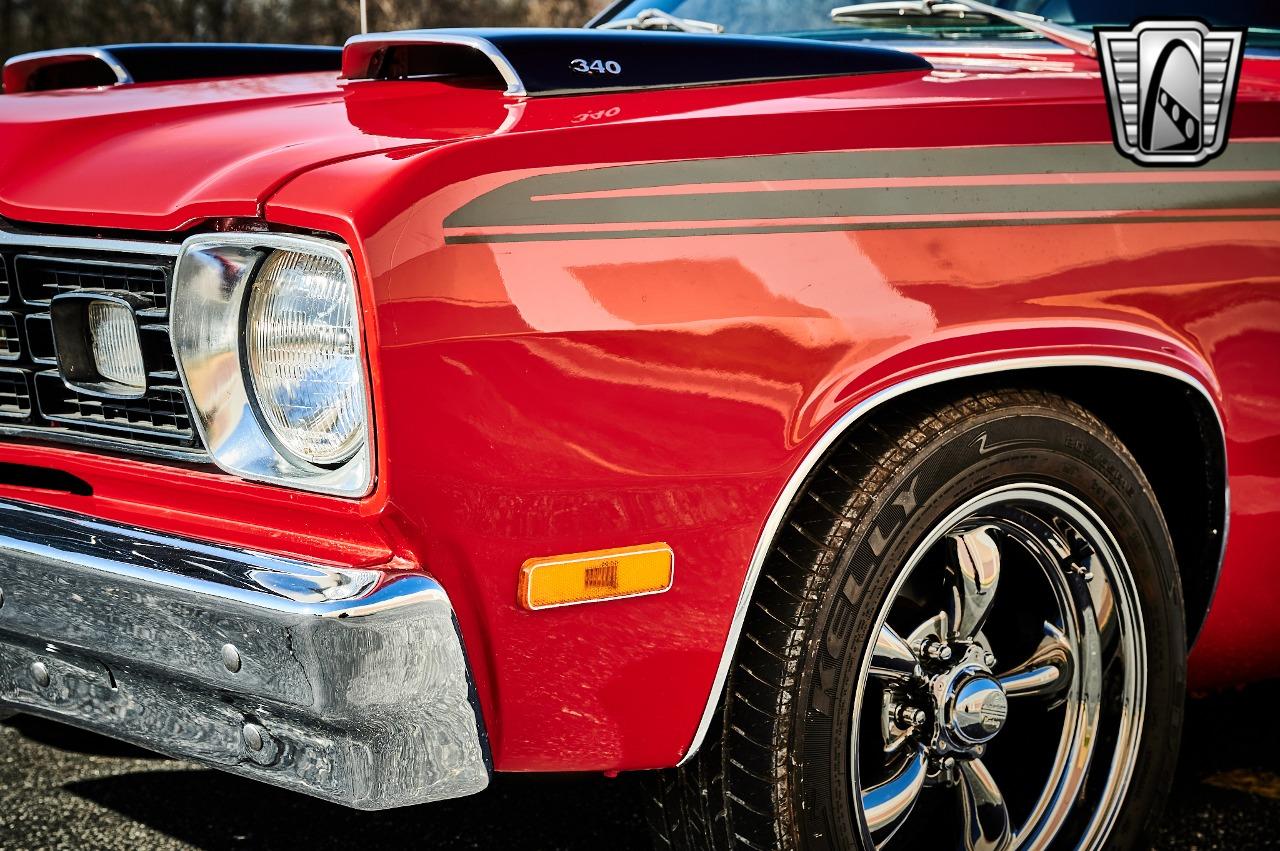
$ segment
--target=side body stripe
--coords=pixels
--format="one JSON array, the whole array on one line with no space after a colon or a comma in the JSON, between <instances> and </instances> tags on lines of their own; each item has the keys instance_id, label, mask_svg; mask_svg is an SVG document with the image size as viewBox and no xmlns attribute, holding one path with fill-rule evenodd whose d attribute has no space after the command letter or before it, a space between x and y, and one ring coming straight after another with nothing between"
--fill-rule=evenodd
<instances>
[{"instance_id":1,"label":"side body stripe","mask_svg":"<svg viewBox=\"0 0 1280 851\"><path fill-rule=\"evenodd\" d=\"M509 242L663 237L835 230L1108 222L1122 216L1133 221L1160 221L1170 217L1254 220L1280 217L1280 142L1236 142L1225 155L1201 170L1156 172L1136 167L1102 144L844 152L612 166L521 179L472 200L445 219L446 238L450 243Z\"/></svg>"}]
</instances>

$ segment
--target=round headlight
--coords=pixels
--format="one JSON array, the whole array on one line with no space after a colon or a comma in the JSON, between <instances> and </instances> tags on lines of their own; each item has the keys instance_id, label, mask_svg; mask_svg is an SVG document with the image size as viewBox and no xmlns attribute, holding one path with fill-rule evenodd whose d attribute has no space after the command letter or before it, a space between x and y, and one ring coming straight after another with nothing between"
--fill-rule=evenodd
<instances>
[{"instance_id":1,"label":"round headlight","mask_svg":"<svg viewBox=\"0 0 1280 851\"><path fill-rule=\"evenodd\" d=\"M247 367L262 419L288 454L316 466L340 465L356 453L365 440L366 407L365 388L354 287L340 263L328 257L276 250L267 258L253 284L246 317L246 345Z\"/></svg>"}]
</instances>

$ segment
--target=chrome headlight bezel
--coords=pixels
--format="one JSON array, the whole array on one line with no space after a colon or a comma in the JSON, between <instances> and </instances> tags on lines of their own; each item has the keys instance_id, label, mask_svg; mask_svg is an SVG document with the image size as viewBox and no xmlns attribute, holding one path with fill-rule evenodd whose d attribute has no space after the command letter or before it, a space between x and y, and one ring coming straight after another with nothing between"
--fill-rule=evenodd
<instances>
[{"instance_id":1,"label":"chrome headlight bezel","mask_svg":"<svg viewBox=\"0 0 1280 851\"><path fill-rule=\"evenodd\" d=\"M228 473L249 480L342 497L359 498L371 492L373 485L373 414L356 272L349 250L340 243L308 236L264 233L213 233L191 237L183 244L174 272L171 299L171 335L179 376L192 409L194 423L214 463ZM365 414L364 437L351 457L333 466L316 466L288 450L262 415L246 355L248 306L266 259L278 250L336 261L350 291L357 319L353 327L363 380L360 386Z\"/></svg>"}]
</instances>

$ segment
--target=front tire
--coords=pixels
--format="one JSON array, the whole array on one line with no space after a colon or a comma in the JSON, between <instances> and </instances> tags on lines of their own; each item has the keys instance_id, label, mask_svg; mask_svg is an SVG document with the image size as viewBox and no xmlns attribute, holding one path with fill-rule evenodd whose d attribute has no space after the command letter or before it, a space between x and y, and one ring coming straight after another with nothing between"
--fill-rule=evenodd
<instances>
[{"instance_id":1,"label":"front tire","mask_svg":"<svg viewBox=\"0 0 1280 851\"><path fill-rule=\"evenodd\" d=\"M897 849L1130 848L1148 837L1174 771L1181 726L1186 654L1182 597L1172 545L1153 491L1130 453L1100 421L1067 399L1035 391L1009 390L923 404L918 410L861 426L820 464L792 507L760 577L725 690L718 722L695 759L655 781L652 819L659 848L686 849Z\"/></svg>"}]
</instances>

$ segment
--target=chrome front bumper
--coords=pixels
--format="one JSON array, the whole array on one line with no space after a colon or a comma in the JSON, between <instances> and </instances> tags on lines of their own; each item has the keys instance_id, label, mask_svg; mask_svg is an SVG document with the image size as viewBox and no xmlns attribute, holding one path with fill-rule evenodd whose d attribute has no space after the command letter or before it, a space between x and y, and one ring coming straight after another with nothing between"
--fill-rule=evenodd
<instances>
[{"instance_id":1,"label":"chrome front bumper","mask_svg":"<svg viewBox=\"0 0 1280 851\"><path fill-rule=\"evenodd\" d=\"M441 587L426 576L408 576L378 587L375 571L332 568L213 546L63 512L0 501L0 715L15 711L61 720L176 757L189 759L359 809L384 809L473 794L488 786L490 762L485 731L450 602Z\"/></svg>"}]
</instances>

